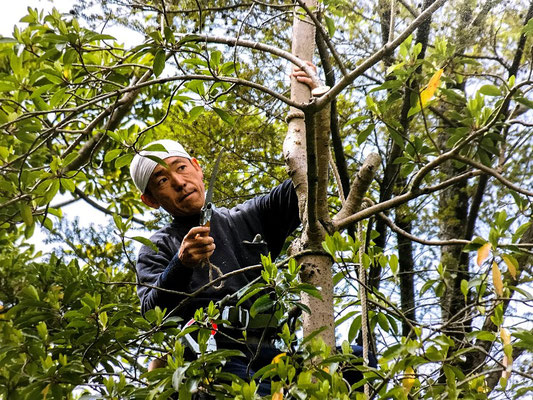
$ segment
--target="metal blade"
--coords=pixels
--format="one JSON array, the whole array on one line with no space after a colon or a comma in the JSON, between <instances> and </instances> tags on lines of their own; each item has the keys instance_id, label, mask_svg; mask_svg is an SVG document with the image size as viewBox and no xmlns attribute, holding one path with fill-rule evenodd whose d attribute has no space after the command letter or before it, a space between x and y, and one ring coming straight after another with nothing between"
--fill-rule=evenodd
<instances>
[{"instance_id":1,"label":"metal blade","mask_svg":"<svg viewBox=\"0 0 533 400\"><path fill-rule=\"evenodd\" d=\"M223 148L219 154L215 163L209 182L208 190L207 191L205 200L205 204L211 203L213 195L214 189L214 184L216 180L216 175L217 177L219 166L224 152Z\"/></svg>"}]
</instances>

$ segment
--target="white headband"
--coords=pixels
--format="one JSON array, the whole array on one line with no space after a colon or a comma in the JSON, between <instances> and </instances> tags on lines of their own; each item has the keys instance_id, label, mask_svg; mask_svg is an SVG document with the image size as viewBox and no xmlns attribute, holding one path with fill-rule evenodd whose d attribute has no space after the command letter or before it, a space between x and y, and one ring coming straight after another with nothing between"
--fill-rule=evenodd
<instances>
[{"instance_id":1,"label":"white headband","mask_svg":"<svg viewBox=\"0 0 533 400\"><path fill-rule=\"evenodd\" d=\"M144 150L135 155L130 165L130 174L136 187L143 193L145 192L151 175L157 165L157 162L144 156L154 156L163 159L175 156L191 159L191 157L185 150L181 144L173 140L165 139L153 142L146 146L148 148L154 145L159 144L163 146L166 151L148 151Z\"/></svg>"}]
</instances>

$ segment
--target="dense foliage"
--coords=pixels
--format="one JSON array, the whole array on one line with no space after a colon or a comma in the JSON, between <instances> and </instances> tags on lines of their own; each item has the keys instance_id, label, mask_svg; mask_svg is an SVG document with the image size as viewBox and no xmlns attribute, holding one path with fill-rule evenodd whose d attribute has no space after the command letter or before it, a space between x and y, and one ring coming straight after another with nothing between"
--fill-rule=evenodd
<instances>
[{"instance_id":1,"label":"dense foliage","mask_svg":"<svg viewBox=\"0 0 533 400\"><path fill-rule=\"evenodd\" d=\"M193 362L184 361L182 336L194 329L206 343L211 321L221 318L214 303L197 313L199 324L182 331L177 320L158 308L141 317L135 290L135 243L148 243L135 229L153 230L168 217L150 213L139 199L127 170L133 155L154 138L177 138L198 159L210 177L213 159L225 148L224 161L216 183L215 202L226 207L236 204L286 179L282 149L289 103L290 42L294 8L303 16L307 12L290 2L140 1L85 0L74 3L72 14L49 13L31 9L10 38L0 38L0 399L130 398L168 398L175 390L183 400L198 392L240 399L254 399L257 381L245 382L220 371L221 364L234 353L228 350L206 353ZM320 106L331 110L331 169L328 208L337 213L369 152L381 155L381 165L361 207L341 219L325 222L328 235L321 246L334 259L335 317L341 352L332 352L316 334L302 339L300 321L283 321L278 345L287 353L257 374L256 379L272 378L272 398L324 399L364 397L342 378L355 368L364 370L374 398L524 398L533 392L532 272L533 228L531 220L533 142L531 124L533 1L425 0L421 5L403 1L350 2L331 0L312 10L323 23L317 35L318 49L315 61L333 95ZM297 262L285 253L280 261L264 259L260 281L240 295L245 297L266 291L255 303L252 313L275 307L280 316L297 307L308 313L300 294L318 295L317 289L301 281ZM348 352L348 345L363 341L359 331L368 323L371 334L368 343L379 358L376 371L362 365ZM103 20L145 33L145 41L127 49L96 25ZM108 227L85 227L62 216L67 205L108 216ZM49 252L31 242L38 228L57 249ZM168 366L147 373L148 361L154 357L166 358ZM361 298L360 263L368 274L367 300ZM416 19L426 8L445 3L422 22ZM368 322L362 312L362 301L369 306Z\"/></svg>"}]
</instances>

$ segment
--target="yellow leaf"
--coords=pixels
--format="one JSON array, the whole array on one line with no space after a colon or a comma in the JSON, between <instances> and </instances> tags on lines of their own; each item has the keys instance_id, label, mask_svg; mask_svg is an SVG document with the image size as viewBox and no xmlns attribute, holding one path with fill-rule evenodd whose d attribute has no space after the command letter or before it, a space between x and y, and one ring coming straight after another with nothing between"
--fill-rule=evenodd
<instances>
[{"instance_id":1,"label":"yellow leaf","mask_svg":"<svg viewBox=\"0 0 533 400\"><path fill-rule=\"evenodd\" d=\"M50 384L48 384L41 392L42 395L43 393L43 400L46 400L48 392L49 392L50 388Z\"/></svg>"},{"instance_id":2,"label":"yellow leaf","mask_svg":"<svg viewBox=\"0 0 533 400\"><path fill-rule=\"evenodd\" d=\"M280 362L282 357L287 355L286 354L284 351L283 353L281 353L277 355L273 358L271 363L274 364L278 363Z\"/></svg>"},{"instance_id":3,"label":"yellow leaf","mask_svg":"<svg viewBox=\"0 0 533 400\"><path fill-rule=\"evenodd\" d=\"M481 266L483 262L488 256L492 246L491 243L488 242L478 249L477 256L477 266Z\"/></svg>"},{"instance_id":4,"label":"yellow leaf","mask_svg":"<svg viewBox=\"0 0 533 400\"><path fill-rule=\"evenodd\" d=\"M410 366L405 369L405 371L404 376L402 380L402 385L406 393L410 392L411 389L415 382L415 377L413 368Z\"/></svg>"},{"instance_id":5,"label":"yellow leaf","mask_svg":"<svg viewBox=\"0 0 533 400\"><path fill-rule=\"evenodd\" d=\"M517 272L515 264L512 259L508 256L507 255L503 255L502 258L506 265L507 265L509 273L510 273L513 278L513 279L517 279Z\"/></svg>"},{"instance_id":6,"label":"yellow leaf","mask_svg":"<svg viewBox=\"0 0 533 400\"><path fill-rule=\"evenodd\" d=\"M511 344L511 337L510 333L504 328L501 328L500 331L500 336L504 345L508 345Z\"/></svg>"},{"instance_id":7,"label":"yellow leaf","mask_svg":"<svg viewBox=\"0 0 533 400\"><path fill-rule=\"evenodd\" d=\"M504 296L503 295L503 283L501 273L498 266L495 262L493 262L492 267L492 272L493 282L495 289L496 294L500 297Z\"/></svg>"},{"instance_id":8,"label":"yellow leaf","mask_svg":"<svg viewBox=\"0 0 533 400\"><path fill-rule=\"evenodd\" d=\"M439 85L441 76L443 72L443 69L438 69L431 78L426 88L423 89L420 93L420 100L421 108L424 108L432 97L433 97L436 90Z\"/></svg>"},{"instance_id":9,"label":"yellow leaf","mask_svg":"<svg viewBox=\"0 0 533 400\"><path fill-rule=\"evenodd\" d=\"M283 391L281 390L273 394L272 399L273 400L283 400Z\"/></svg>"}]
</instances>

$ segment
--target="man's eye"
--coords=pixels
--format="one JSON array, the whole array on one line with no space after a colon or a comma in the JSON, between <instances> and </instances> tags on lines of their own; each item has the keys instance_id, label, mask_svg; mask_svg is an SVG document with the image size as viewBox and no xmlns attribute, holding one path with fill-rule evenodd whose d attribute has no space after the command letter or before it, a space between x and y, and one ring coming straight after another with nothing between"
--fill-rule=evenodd
<instances>
[{"instance_id":1,"label":"man's eye","mask_svg":"<svg viewBox=\"0 0 533 400\"><path fill-rule=\"evenodd\" d=\"M159 185L161 185L167 181L167 178L164 177L164 178L159 179L157 183Z\"/></svg>"},{"instance_id":2,"label":"man's eye","mask_svg":"<svg viewBox=\"0 0 533 400\"><path fill-rule=\"evenodd\" d=\"M181 165L179 166L178 166L177 170L180 171L184 170L186 167L186 165Z\"/></svg>"}]
</instances>

